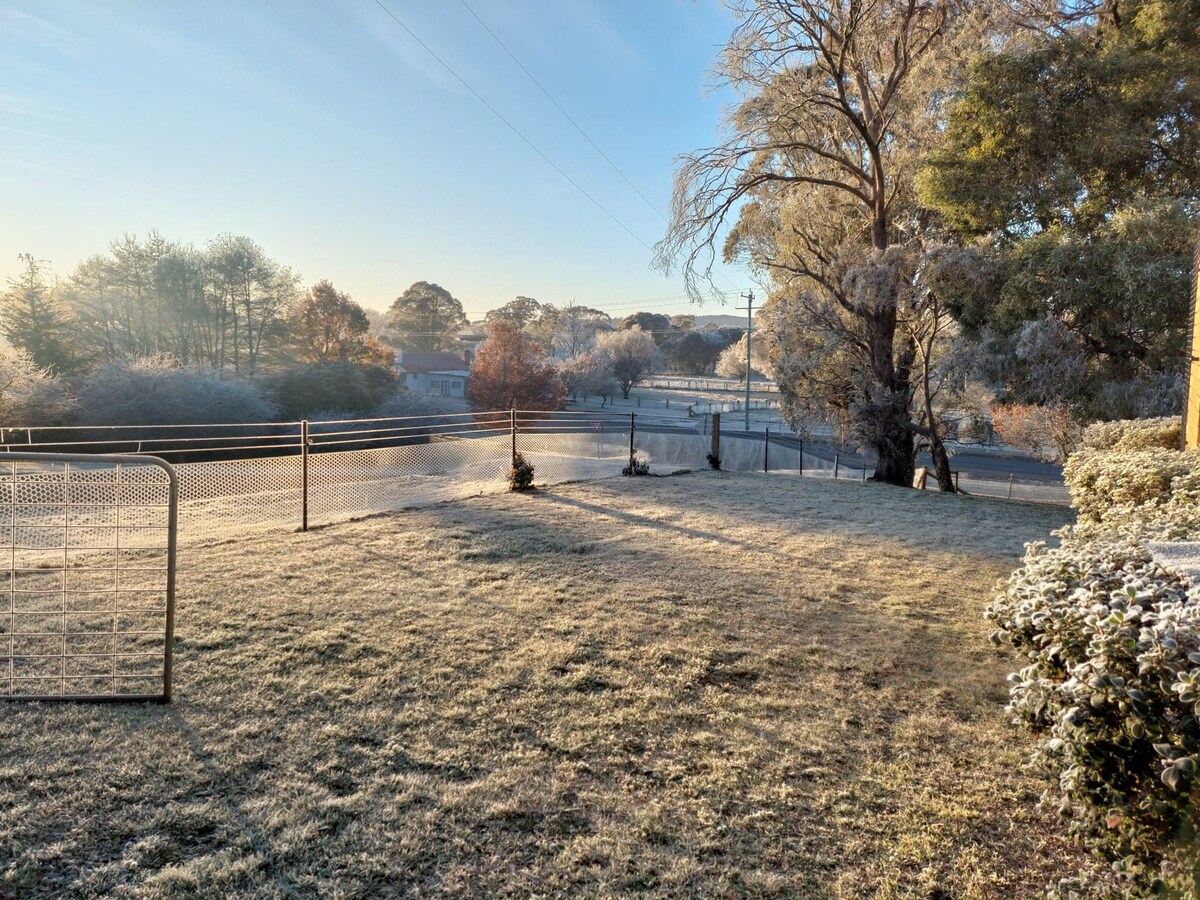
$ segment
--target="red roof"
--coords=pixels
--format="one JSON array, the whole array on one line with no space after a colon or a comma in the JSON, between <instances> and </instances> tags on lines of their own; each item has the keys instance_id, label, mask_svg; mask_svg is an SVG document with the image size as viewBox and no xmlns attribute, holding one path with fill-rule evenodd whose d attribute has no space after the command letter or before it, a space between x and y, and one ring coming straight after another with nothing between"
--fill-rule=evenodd
<instances>
[{"instance_id":1,"label":"red roof","mask_svg":"<svg viewBox=\"0 0 1200 900\"><path fill-rule=\"evenodd\" d=\"M397 353L396 368L406 373L422 373L440 371L465 370L469 368L468 364L461 358L455 354L447 352L406 352Z\"/></svg>"}]
</instances>

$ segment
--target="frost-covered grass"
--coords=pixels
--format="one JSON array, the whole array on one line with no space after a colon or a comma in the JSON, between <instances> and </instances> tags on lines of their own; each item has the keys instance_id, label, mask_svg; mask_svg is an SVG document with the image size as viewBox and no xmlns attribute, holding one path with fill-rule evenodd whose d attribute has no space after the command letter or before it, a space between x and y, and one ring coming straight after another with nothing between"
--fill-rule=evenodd
<instances>
[{"instance_id":1,"label":"frost-covered grass","mask_svg":"<svg viewBox=\"0 0 1200 900\"><path fill-rule=\"evenodd\" d=\"M10 706L0 709L0 895L280 896L529 895L1027 897L1082 863L1034 801L1044 786L1020 771L1030 745L1007 724L1005 675L1013 661L989 647L982 610L996 580L1011 571L1025 543L1066 522L1063 510L812 479L707 473L683 477L624 479L470 500L281 537L255 538L184 553L181 574L174 706Z\"/></svg>"}]
</instances>

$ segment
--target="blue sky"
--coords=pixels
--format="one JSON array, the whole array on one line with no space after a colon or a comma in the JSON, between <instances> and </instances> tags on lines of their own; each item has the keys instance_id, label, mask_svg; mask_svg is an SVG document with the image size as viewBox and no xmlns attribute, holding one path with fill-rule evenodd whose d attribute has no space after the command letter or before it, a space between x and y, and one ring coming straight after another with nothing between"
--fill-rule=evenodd
<instances>
[{"instance_id":1,"label":"blue sky","mask_svg":"<svg viewBox=\"0 0 1200 900\"><path fill-rule=\"evenodd\" d=\"M158 229L166 236L200 244L224 231L248 235L310 282L326 277L365 305L382 308L415 280L437 281L477 315L520 294L559 304L573 300L623 314L639 308L712 313L727 312L711 302L696 309L683 300L682 280L650 269L650 251L597 208L520 139L371 0L185 0L118 2L111 0L0 0L0 277L15 275L19 251L49 260L61 276L122 233ZM458 0L384 0L388 8L529 139L647 245L662 237L675 155L713 142L728 94L711 91L710 67L733 22L715 0L466 0L472 8L658 209L653 211L596 153ZM718 283L733 292L752 285L747 273L733 268Z\"/></svg>"}]
</instances>

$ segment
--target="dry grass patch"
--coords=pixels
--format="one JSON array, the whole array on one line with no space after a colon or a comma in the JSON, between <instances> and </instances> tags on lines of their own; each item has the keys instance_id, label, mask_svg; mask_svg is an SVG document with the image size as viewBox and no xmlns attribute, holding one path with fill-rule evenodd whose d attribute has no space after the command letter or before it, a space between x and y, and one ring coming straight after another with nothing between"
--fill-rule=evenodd
<instances>
[{"instance_id":1,"label":"dry grass patch","mask_svg":"<svg viewBox=\"0 0 1200 900\"><path fill-rule=\"evenodd\" d=\"M185 554L181 576L176 701L172 707L8 706L0 721L0 893L93 895L534 895L1027 897L1080 862L1034 805L1041 786L1019 771L1026 745L1006 723L1004 676L1013 662L989 649L981 611L996 579L1013 568L1025 543L1064 523L1065 511L848 483L707 473L673 479L621 479L530 494L481 498L279 538L254 539Z\"/></svg>"}]
</instances>

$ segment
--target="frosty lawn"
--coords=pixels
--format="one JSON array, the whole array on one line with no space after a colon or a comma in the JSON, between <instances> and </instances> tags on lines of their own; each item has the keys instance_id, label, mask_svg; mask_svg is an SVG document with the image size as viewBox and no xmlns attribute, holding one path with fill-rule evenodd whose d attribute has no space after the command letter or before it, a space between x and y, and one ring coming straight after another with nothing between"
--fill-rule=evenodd
<instances>
[{"instance_id":1,"label":"frosty lawn","mask_svg":"<svg viewBox=\"0 0 1200 900\"><path fill-rule=\"evenodd\" d=\"M169 707L9 706L0 709L0 896L48 892L161 896L254 894L554 896L564 894L1025 897L1081 864L1035 801L1043 786L1019 770L1028 747L1002 711L1012 660L990 649L981 612L995 581L1015 565L1023 545L1065 522L1063 510L849 483L706 473L665 479L617 479L526 495L486 497L309 532L191 550L181 560L175 705Z\"/></svg>"}]
</instances>

